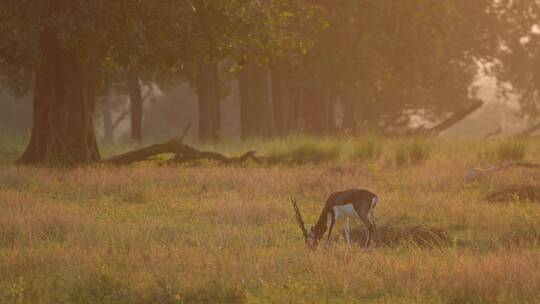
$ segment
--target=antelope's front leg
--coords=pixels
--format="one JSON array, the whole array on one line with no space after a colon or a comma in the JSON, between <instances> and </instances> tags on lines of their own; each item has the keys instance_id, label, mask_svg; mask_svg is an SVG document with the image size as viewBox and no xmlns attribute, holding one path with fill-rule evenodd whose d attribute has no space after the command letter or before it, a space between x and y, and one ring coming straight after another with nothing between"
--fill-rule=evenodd
<instances>
[{"instance_id":1,"label":"antelope's front leg","mask_svg":"<svg viewBox=\"0 0 540 304\"><path fill-rule=\"evenodd\" d=\"M328 235L326 244L328 248L329 244L330 245L332 231L335 223L335 220L333 215L329 213L327 219Z\"/></svg>"}]
</instances>

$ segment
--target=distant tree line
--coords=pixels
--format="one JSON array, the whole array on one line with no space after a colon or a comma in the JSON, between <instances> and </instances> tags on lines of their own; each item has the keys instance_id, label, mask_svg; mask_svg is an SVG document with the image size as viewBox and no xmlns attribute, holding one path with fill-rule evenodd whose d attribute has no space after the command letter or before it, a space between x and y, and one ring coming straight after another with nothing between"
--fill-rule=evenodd
<instances>
[{"instance_id":1,"label":"distant tree line","mask_svg":"<svg viewBox=\"0 0 540 304\"><path fill-rule=\"evenodd\" d=\"M537 19L540 8L540 1L512 0L393 1L389 0L206 0L114 1L96 0L82 1L52 0L48 1L8 0L0 3L0 84L14 92L33 92L33 125L30 142L19 162L27 164L40 163L53 158L76 164L101 160L94 127L96 109L100 110L105 127L105 139L110 139L121 118L130 117L132 139L143 140L143 105L155 85L165 90L179 83L190 83L197 93L199 136L200 141L219 141L222 116L220 103L226 94L225 84L234 79L238 82L241 138L282 136L290 133L333 134L339 131L355 133L370 130L386 133L405 134L411 127L413 117L419 117L427 124L416 129L421 131L431 125L442 128L479 106L474 97L474 80L480 70L501 79L501 93L518 92L526 118L534 119L538 116L537 53L540 30ZM130 105L119 110L113 98L114 93L129 95ZM119 115L115 118L111 114L114 108Z\"/></svg>"}]
</instances>

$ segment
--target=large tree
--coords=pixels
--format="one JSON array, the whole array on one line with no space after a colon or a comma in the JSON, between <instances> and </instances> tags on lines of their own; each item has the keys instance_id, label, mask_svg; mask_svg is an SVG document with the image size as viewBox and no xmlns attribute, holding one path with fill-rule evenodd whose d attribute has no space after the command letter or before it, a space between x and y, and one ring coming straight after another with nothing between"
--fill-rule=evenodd
<instances>
[{"instance_id":1,"label":"large tree","mask_svg":"<svg viewBox=\"0 0 540 304\"><path fill-rule=\"evenodd\" d=\"M136 72L149 67L160 72L166 70L174 72L183 69L188 65L215 61L226 54L222 49L229 47L239 53L262 48L257 43L262 40L242 36L243 32L252 32L251 22L269 22L263 17L289 2L304 6L302 1L285 1L281 0L265 1L247 0L201 1L202 7L186 0L135 1L131 0L53 0L45 1L23 0L5 0L0 5L0 67L0 81L12 87L22 87L29 76L35 77L33 125L30 142L19 162L26 164L39 163L54 159L74 164L86 163L101 160L94 130L94 112L97 94L104 69L110 67L120 67ZM273 52L278 54L289 50L289 44L269 44L277 47ZM220 11L219 18L205 18L204 14L209 11Z\"/></svg>"},{"instance_id":2,"label":"large tree","mask_svg":"<svg viewBox=\"0 0 540 304\"><path fill-rule=\"evenodd\" d=\"M363 0L319 0L315 2L326 8L330 25L328 30L321 34L314 48L301 62L300 67L292 72L293 84L302 91L302 104L306 105L303 121L305 131L320 133L329 125L325 116L337 99L345 108L344 124L350 127L363 126L380 129L385 121L405 121L413 113L435 121L468 104L471 91L471 86L477 74L477 63L494 44L486 36L494 19L489 9L494 1L488 0L469 1L465 0L444 1L426 0L421 1Z\"/></svg>"},{"instance_id":3,"label":"large tree","mask_svg":"<svg viewBox=\"0 0 540 304\"><path fill-rule=\"evenodd\" d=\"M492 65L488 66L491 73L498 78L501 91L505 97L510 93L515 93L521 106L521 114L527 119L537 122L540 116L540 0L502 0L496 2L495 10L500 22L500 26L497 32L500 44L494 51L495 58ZM538 123L525 133L540 130L540 125Z\"/></svg>"}]
</instances>

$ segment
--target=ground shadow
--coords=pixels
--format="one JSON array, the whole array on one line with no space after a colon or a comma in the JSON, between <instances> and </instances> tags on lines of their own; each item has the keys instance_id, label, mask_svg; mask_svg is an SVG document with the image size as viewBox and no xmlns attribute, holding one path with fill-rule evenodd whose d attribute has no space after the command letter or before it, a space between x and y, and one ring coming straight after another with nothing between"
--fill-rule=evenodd
<instances>
[{"instance_id":1,"label":"ground shadow","mask_svg":"<svg viewBox=\"0 0 540 304\"><path fill-rule=\"evenodd\" d=\"M418 225L412 226L382 225L384 226L378 226L374 238L376 246L395 247L409 245L420 247L431 247L448 246L452 243L452 239L449 233L442 229L419 226ZM366 242L367 233L366 229L362 229L361 227L357 227L351 230L351 242L362 245Z\"/></svg>"},{"instance_id":2,"label":"ground shadow","mask_svg":"<svg viewBox=\"0 0 540 304\"><path fill-rule=\"evenodd\" d=\"M511 188L496 192L489 195L484 198L489 202L501 202L524 201L529 201L540 202L540 187L536 186L523 186L519 187Z\"/></svg>"}]
</instances>

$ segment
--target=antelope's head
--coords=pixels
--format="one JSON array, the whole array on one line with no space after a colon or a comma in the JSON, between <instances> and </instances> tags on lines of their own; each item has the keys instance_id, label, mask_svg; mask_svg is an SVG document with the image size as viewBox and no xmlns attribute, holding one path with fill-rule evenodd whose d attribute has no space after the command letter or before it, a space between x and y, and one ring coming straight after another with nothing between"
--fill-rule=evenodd
<instances>
[{"instance_id":1,"label":"antelope's head","mask_svg":"<svg viewBox=\"0 0 540 304\"><path fill-rule=\"evenodd\" d=\"M311 249L315 250L317 246L317 240L315 236L314 226L311 226L309 230L305 229L304 221L303 221L301 213L298 207L295 199L291 197L291 201L296 217L297 222L301 230L306 243L310 249Z\"/></svg>"}]
</instances>

